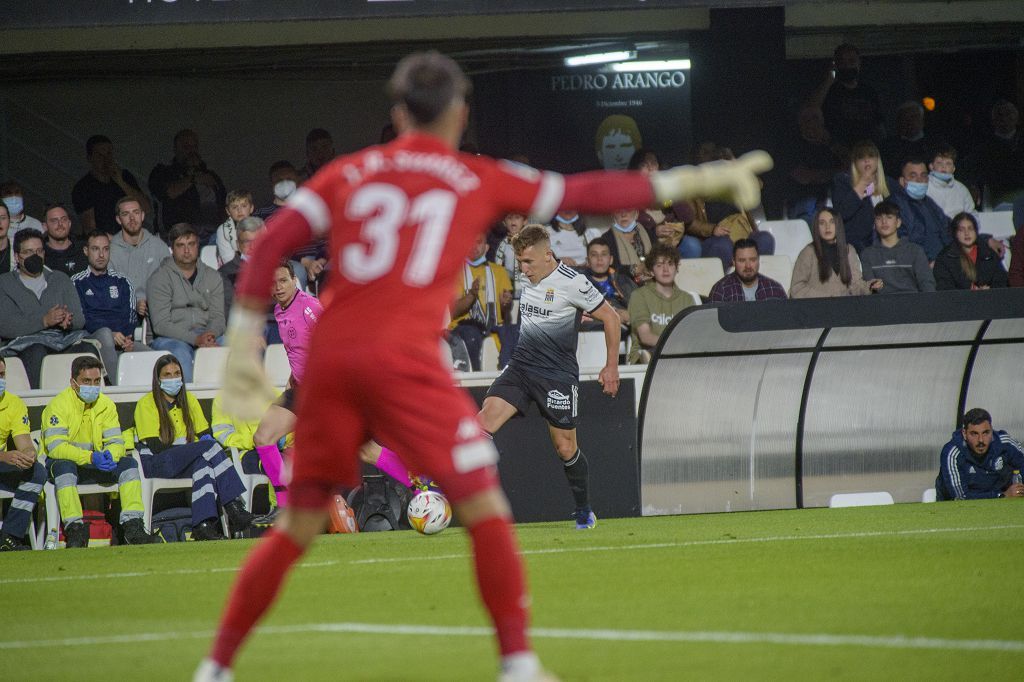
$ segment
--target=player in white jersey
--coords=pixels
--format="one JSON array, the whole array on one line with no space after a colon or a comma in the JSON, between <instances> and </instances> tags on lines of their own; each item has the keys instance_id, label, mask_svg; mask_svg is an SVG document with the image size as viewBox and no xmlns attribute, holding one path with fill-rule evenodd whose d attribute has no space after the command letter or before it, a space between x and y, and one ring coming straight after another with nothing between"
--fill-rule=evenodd
<instances>
[{"instance_id":1,"label":"player in white jersey","mask_svg":"<svg viewBox=\"0 0 1024 682\"><path fill-rule=\"evenodd\" d=\"M478 417L484 429L492 435L513 416L524 413L530 402L535 402L548 424L550 436L563 465L575 503L574 515L577 529L592 529L597 520L589 504L588 463L577 442L576 429L578 421L578 370L576 351L580 319L584 312L603 324L607 351L607 361L598 378L606 395L615 396L619 387L618 356L621 322L617 313L584 275L559 262L552 253L547 231L543 227L530 225L515 236L512 242L525 280L520 302L520 337L509 364L489 389Z\"/></svg>"}]
</instances>

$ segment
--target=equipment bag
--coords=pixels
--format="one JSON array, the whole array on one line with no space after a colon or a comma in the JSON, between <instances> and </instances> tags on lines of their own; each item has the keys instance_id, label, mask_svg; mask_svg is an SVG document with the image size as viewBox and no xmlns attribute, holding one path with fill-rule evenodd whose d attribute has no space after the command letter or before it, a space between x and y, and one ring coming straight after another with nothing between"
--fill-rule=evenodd
<instances>
[{"instance_id":1,"label":"equipment bag","mask_svg":"<svg viewBox=\"0 0 1024 682\"><path fill-rule=\"evenodd\" d=\"M192 517L190 508L184 507L166 509L154 514L152 518L152 532L161 534L165 542L183 542L191 539L192 525Z\"/></svg>"},{"instance_id":2,"label":"equipment bag","mask_svg":"<svg viewBox=\"0 0 1024 682\"><path fill-rule=\"evenodd\" d=\"M351 491L348 497L348 504L355 511L356 521L361 532L367 532L406 529L410 529L406 517L406 508L409 497L408 490L383 475L364 475L363 484Z\"/></svg>"}]
</instances>

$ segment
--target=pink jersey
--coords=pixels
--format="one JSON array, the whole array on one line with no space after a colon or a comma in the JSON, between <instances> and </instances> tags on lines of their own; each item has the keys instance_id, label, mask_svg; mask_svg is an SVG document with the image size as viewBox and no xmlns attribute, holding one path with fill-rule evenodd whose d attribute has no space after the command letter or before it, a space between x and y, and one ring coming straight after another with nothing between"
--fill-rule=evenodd
<instances>
[{"instance_id":1,"label":"pink jersey","mask_svg":"<svg viewBox=\"0 0 1024 682\"><path fill-rule=\"evenodd\" d=\"M300 290L285 310L278 303L274 308L274 314L278 324L279 330L289 361L294 382L300 384L305 368L313 329L321 316L322 306L318 298Z\"/></svg>"}]
</instances>

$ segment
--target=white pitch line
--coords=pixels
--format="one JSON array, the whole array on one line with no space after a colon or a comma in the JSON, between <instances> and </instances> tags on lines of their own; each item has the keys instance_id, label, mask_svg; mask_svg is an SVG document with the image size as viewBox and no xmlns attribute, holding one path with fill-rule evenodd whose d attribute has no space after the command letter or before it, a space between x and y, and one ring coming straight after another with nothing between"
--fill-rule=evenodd
<instances>
[{"instance_id":1,"label":"white pitch line","mask_svg":"<svg viewBox=\"0 0 1024 682\"><path fill-rule=\"evenodd\" d=\"M797 633L726 631L669 631L647 630L534 628L529 632L533 638L546 639L630 642L749 644L937 650L1024 652L1024 640L956 639L894 635L887 636L816 633ZM494 631L488 627L457 626L453 627L406 624L383 624L340 622L263 627L256 630L261 635L278 635L320 633L375 634L407 636L472 637L491 637ZM0 641L0 650L19 650L75 646L91 646L145 642L212 638L214 632L188 632L142 633L60 639Z\"/></svg>"},{"instance_id":2,"label":"white pitch line","mask_svg":"<svg viewBox=\"0 0 1024 682\"><path fill-rule=\"evenodd\" d=\"M822 534L755 537L607 546L587 546L523 550L522 554L531 556L538 555L675 548L814 540L887 537L944 533L970 533L1024 528L1024 523L978 527L964 527ZM165 571L145 571L57 576L41 576L0 579L0 585L123 578L234 572L240 570L238 566L198 569L185 569ZM335 560L301 563L300 568L315 568L343 564L358 565L449 560L462 560L472 557L467 553L428 556L357 559L348 561Z\"/></svg>"}]
</instances>

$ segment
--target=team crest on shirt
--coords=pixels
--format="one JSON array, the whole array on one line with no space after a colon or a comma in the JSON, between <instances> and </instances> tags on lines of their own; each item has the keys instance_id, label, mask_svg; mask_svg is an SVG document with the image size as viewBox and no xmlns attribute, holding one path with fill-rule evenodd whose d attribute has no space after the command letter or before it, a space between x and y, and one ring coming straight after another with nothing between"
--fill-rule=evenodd
<instances>
[{"instance_id":1,"label":"team crest on shirt","mask_svg":"<svg viewBox=\"0 0 1024 682\"><path fill-rule=\"evenodd\" d=\"M544 301L546 303L553 303L554 299L554 295L555 293L553 288L548 288L546 291Z\"/></svg>"},{"instance_id":2,"label":"team crest on shirt","mask_svg":"<svg viewBox=\"0 0 1024 682\"><path fill-rule=\"evenodd\" d=\"M287 331L287 335L289 339L295 339L297 335L297 330L293 327L289 327Z\"/></svg>"},{"instance_id":3,"label":"team crest on shirt","mask_svg":"<svg viewBox=\"0 0 1024 682\"><path fill-rule=\"evenodd\" d=\"M1004 465L1003 459L1004 458L1000 457L995 461L994 467L996 471L999 471L1003 469Z\"/></svg>"},{"instance_id":4,"label":"team crest on shirt","mask_svg":"<svg viewBox=\"0 0 1024 682\"><path fill-rule=\"evenodd\" d=\"M567 410L571 409L570 397L567 395L553 389L548 392L547 397L547 408L554 410Z\"/></svg>"},{"instance_id":5,"label":"team crest on shirt","mask_svg":"<svg viewBox=\"0 0 1024 682\"><path fill-rule=\"evenodd\" d=\"M119 298L119 289L113 285L109 287L109 294L111 299L115 299Z\"/></svg>"}]
</instances>

